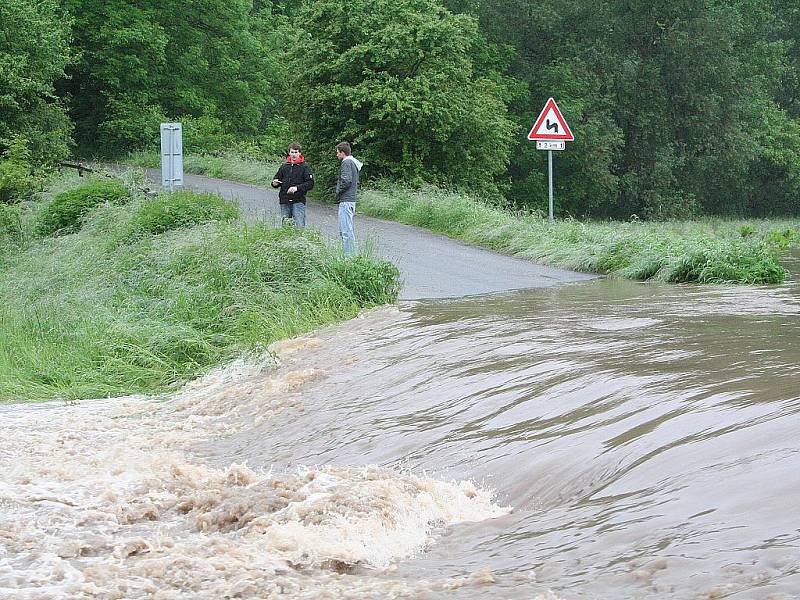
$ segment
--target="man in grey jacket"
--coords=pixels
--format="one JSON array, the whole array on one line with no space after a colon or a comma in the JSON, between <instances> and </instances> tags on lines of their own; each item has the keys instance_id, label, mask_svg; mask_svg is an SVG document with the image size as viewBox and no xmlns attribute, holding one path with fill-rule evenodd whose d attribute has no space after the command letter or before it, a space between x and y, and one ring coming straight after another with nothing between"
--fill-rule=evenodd
<instances>
[{"instance_id":1,"label":"man in grey jacket","mask_svg":"<svg viewBox=\"0 0 800 600\"><path fill-rule=\"evenodd\" d=\"M341 161L336 187L335 196L339 205L338 214L339 229L342 240L345 256L352 256L356 251L353 220L355 214L356 198L359 182L359 173L364 163L352 157L350 143L342 142L336 145L337 158Z\"/></svg>"}]
</instances>

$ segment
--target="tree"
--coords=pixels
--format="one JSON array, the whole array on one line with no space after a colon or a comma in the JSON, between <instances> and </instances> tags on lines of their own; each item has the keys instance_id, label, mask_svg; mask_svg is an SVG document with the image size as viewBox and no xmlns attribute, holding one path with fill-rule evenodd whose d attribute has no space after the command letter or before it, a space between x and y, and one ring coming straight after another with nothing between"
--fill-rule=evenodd
<instances>
[{"instance_id":1,"label":"tree","mask_svg":"<svg viewBox=\"0 0 800 600\"><path fill-rule=\"evenodd\" d=\"M799 54L796 50L799 10L773 0L513 0L493 2L484 1L479 10L481 26L490 38L512 44L516 52L508 73L526 82L530 92L525 102L510 106L519 124L528 126L548 96L555 95L577 138L559 160L557 201L572 214L628 218L632 214L652 218L689 217L695 214L749 214L755 206L789 207L800 173L796 157L798 127L790 120L797 110ZM543 159L521 140L511 165L511 196L516 204L537 206L543 197Z\"/></svg>"},{"instance_id":2,"label":"tree","mask_svg":"<svg viewBox=\"0 0 800 600\"><path fill-rule=\"evenodd\" d=\"M69 41L69 22L61 12L55 0L4 0L0 4L0 103L0 154L10 149L13 140L25 140L29 154L25 153L35 165L44 165L67 155L71 128L63 107L54 94L54 81L63 76L65 67L70 60ZM22 150L16 149L14 154L18 156Z\"/></svg>"},{"instance_id":3,"label":"tree","mask_svg":"<svg viewBox=\"0 0 800 600\"><path fill-rule=\"evenodd\" d=\"M254 11L251 0L144 0L134 3L127 0L64 0L75 19L75 36L80 58L61 85L61 92L69 98L79 140L87 151L119 151L157 143L159 121L187 116L217 118L229 129L241 135L253 134L260 126L269 97L269 54L256 30L263 22L263 14Z\"/></svg>"},{"instance_id":4,"label":"tree","mask_svg":"<svg viewBox=\"0 0 800 600\"><path fill-rule=\"evenodd\" d=\"M510 56L508 74L524 83L524 90L509 107L517 126L509 172L512 183L508 193L514 206L547 210L546 153L535 150L535 144L525 138L548 97L554 96L576 136L576 140L567 144L568 150L556 155L555 184L555 202L558 213L577 216L603 214L616 204L620 182L614 167L618 160L623 142L622 131L613 116L611 52L605 40L611 28L606 4L582 0L506 0L502 2L484 2L480 10L481 28L491 40L508 44Z\"/></svg>"},{"instance_id":5,"label":"tree","mask_svg":"<svg viewBox=\"0 0 800 600\"><path fill-rule=\"evenodd\" d=\"M320 0L304 5L296 22L304 26L307 35L297 42L291 62L293 77L293 117L304 127L311 152L322 160L332 155L334 144L344 139L354 144L354 152L364 159L368 176L464 185L493 186L493 178L504 171L508 163L512 125L502 98L507 82L489 72L478 77L471 56L472 49L485 43L472 16L452 14L434 0L353 0L345 4L336 0Z\"/></svg>"}]
</instances>

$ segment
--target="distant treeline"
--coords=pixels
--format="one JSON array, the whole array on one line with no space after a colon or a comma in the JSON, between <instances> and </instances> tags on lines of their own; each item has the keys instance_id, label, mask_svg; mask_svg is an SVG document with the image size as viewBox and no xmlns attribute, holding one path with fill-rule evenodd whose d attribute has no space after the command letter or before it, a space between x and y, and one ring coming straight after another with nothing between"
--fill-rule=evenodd
<instances>
[{"instance_id":1,"label":"distant treeline","mask_svg":"<svg viewBox=\"0 0 800 600\"><path fill-rule=\"evenodd\" d=\"M333 167L333 145L344 138L352 142L368 177L478 189L500 205L539 210L546 201L546 156L524 138L549 95L556 98L577 139L556 156L556 203L560 214L595 217L662 219L710 215L759 216L800 215L800 4L781 0L152 0L2 0L0 12L0 202L14 202L33 192L41 169L70 154L112 156L157 145L159 122L181 120L188 151L213 152L232 149L244 155L267 156L282 152L289 140L301 140L323 179Z\"/></svg>"}]
</instances>

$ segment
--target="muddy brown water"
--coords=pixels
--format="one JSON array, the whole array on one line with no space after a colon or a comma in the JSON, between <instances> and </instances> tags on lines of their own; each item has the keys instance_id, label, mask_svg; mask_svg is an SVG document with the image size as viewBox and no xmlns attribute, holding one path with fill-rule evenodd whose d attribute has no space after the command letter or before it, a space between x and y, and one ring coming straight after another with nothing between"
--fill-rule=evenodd
<instances>
[{"instance_id":1,"label":"muddy brown water","mask_svg":"<svg viewBox=\"0 0 800 600\"><path fill-rule=\"evenodd\" d=\"M800 599L800 277L780 286L724 287L649 284L602 280L496 296L400 304L274 348L278 367L239 365L158 403L143 399L3 411L4 441L0 443L0 598L174 598L211 597L683 599L691 598ZM786 260L793 273L800 271L800 255Z\"/></svg>"}]
</instances>

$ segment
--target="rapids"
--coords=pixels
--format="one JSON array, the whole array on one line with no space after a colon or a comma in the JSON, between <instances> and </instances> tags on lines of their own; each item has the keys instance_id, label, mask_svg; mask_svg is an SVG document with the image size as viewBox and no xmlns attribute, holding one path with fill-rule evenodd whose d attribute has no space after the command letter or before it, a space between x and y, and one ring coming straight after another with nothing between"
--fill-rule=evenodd
<instances>
[{"instance_id":1,"label":"rapids","mask_svg":"<svg viewBox=\"0 0 800 600\"><path fill-rule=\"evenodd\" d=\"M781 287L676 286L604 280L495 296L403 304L371 311L347 323L274 345L265 356L247 358L198 379L173 395L0 408L0 598L338 598L791 599L800 597L800 322L800 279L796 276Z\"/></svg>"}]
</instances>

